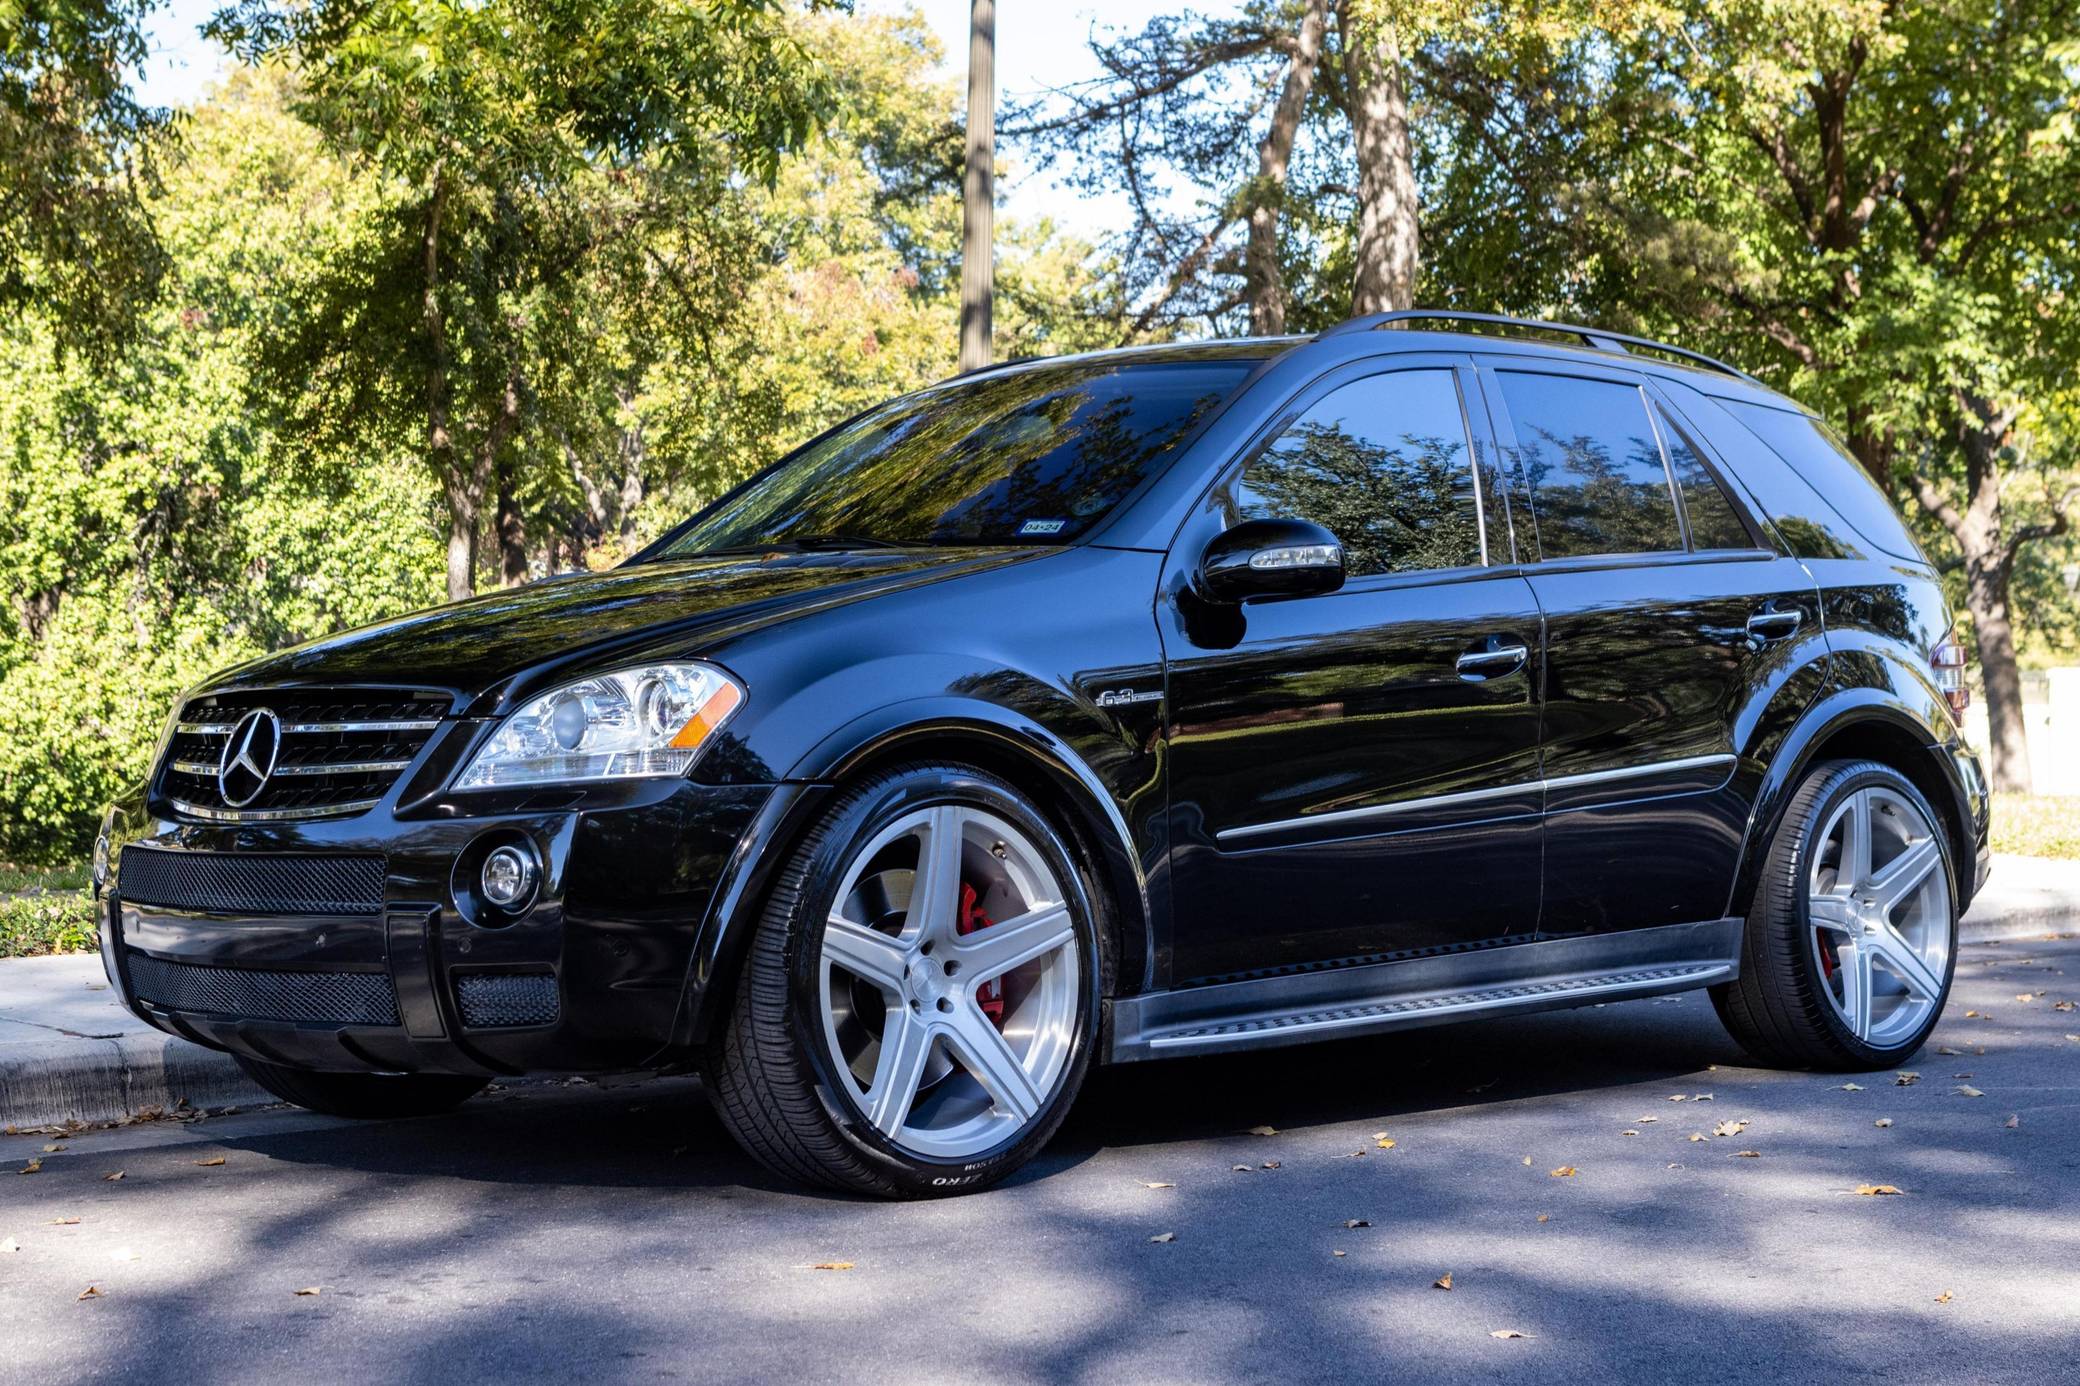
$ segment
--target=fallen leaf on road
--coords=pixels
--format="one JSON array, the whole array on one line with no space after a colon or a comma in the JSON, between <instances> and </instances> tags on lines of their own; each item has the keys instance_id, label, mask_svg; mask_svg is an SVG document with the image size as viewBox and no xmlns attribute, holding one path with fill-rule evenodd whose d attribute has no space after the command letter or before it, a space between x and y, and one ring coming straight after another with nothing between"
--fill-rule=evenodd
<instances>
[{"instance_id":1,"label":"fallen leaf on road","mask_svg":"<svg viewBox=\"0 0 2080 1386\"><path fill-rule=\"evenodd\" d=\"M1174 1242L1176 1238L1175 1232L1166 1232L1151 1236L1148 1240L1152 1243L1164 1244Z\"/></svg>"},{"instance_id":2,"label":"fallen leaf on road","mask_svg":"<svg viewBox=\"0 0 2080 1386\"><path fill-rule=\"evenodd\" d=\"M2076 1008L2076 1003L2070 1000L2061 1000L2054 1003L2053 1007L2054 1011L2061 1012L2073 1012Z\"/></svg>"},{"instance_id":3,"label":"fallen leaf on road","mask_svg":"<svg viewBox=\"0 0 2080 1386\"><path fill-rule=\"evenodd\" d=\"M61 1152L67 1148L64 1144L47 1144L42 1147L43 1153L56 1153Z\"/></svg>"},{"instance_id":4,"label":"fallen leaf on road","mask_svg":"<svg viewBox=\"0 0 2080 1386\"><path fill-rule=\"evenodd\" d=\"M810 1269L820 1271L848 1271L854 1268L854 1263L849 1261L827 1261L813 1264ZM317 1293L313 1289L307 1293Z\"/></svg>"},{"instance_id":5,"label":"fallen leaf on road","mask_svg":"<svg viewBox=\"0 0 2080 1386\"><path fill-rule=\"evenodd\" d=\"M1984 1018L1980 1013L1975 1010L1967 1010L1965 1013L1965 1018Z\"/></svg>"},{"instance_id":6,"label":"fallen leaf on road","mask_svg":"<svg viewBox=\"0 0 2080 1386\"><path fill-rule=\"evenodd\" d=\"M1282 1168L1282 1162L1275 1160L1268 1160L1261 1163L1260 1168L1267 1170L1277 1170Z\"/></svg>"},{"instance_id":7,"label":"fallen leaf on road","mask_svg":"<svg viewBox=\"0 0 2080 1386\"><path fill-rule=\"evenodd\" d=\"M1344 1153L1335 1158L1364 1158L1369 1152L1363 1148L1358 1150Z\"/></svg>"},{"instance_id":8,"label":"fallen leaf on road","mask_svg":"<svg viewBox=\"0 0 2080 1386\"><path fill-rule=\"evenodd\" d=\"M1665 1167L1670 1170L1679 1170L1686 1167L1680 1162L1671 1162Z\"/></svg>"},{"instance_id":9,"label":"fallen leaf on road","mask_svg":"<svg viewBox=\"0 0 2080 1386\"><path fill-rule=\"evenodd\" d=\"M1692 1094L1691 1100L1695 1102L1713 1101L1715 1096L1711 1093Z\"/></svg>"},{"instance_id":10,"label":"fallen leaf on road","mask_svg":"<svg viewBox=\"0 0 2080 1386\"><path fill-rule=\"evenodd\" d=\"M1743 1150L1736 1153L1736 1158L1760 1158L1760 1152L1753 1150Z\"/></svg>"},{"instance_id":11,"label":"fallen leaf on road","mask_svg":"<svg viewBox=\"0 0 2080 1386\"><path fill-rule=\"evenodd\" d=\"M1968 1084L1962 1084L1956 1088L1956 1094L1969 1098L1983 1097L1984 1093Z\"/></svg>"},{"instance_id":12,"label":"fallen leaf on road","mask_svg":"<svg viewBox=\"0 0 2080 1386\"><path fill-rule=\"evenodd\" d=\"M77 1225L81 1220L75 1216L73 1217L63 1217L52 1219L49 1225L62 1226Z\"/></svg>"},{"instance_id":13,"label":"fallen leaf on road","mask_svg":"<svg viewBox=\"0 0 2080 1386\"><path fill-rule=\"evenodd\" d=\"M1855 1190L1856 1194L1864 1196L1883 1196L1900 1195L1903 1191L1889 1184L1873 1185L1866 1184L1860 1186Z\"/></svg>"},{"instance_id":14,"label":"fallen leaf on road","mask_svg":"<svg viewBox=\"0 0 2080 1386\"><path fill-rule=\"evenodd\" d=\"M1737 1135L1746 1128L1749 1123L1745 1120L1720 1122L1714 1129L1713 1135L1721 1137L1728 1137Z\"/></svg>"},{"instance_id":15,"label":"fallen leaf on road","mask_svg":"<svg viewBox=\"0 0 2080 1386\"><path fill-rule=\"evenodd\" d=\"M1917 1072L1901 1071L1896 1073L1895 1084L1902 1087L1911 1086L1918 1082L1921 1075Z\"/></svg>"},{"instance_id":16,"label":"fallen leaf on road","mask_svg":"<svg viewBox=\"0 0 2080 1386\"><path fill-rule=\"evenodd\" d=\"M1545 1213L1540 1213L1535 1221L1542 1224L1550 1221L1550 1215Z\"/></svg>"},{"instance_id":17,"label":"fallen leaf on road","mask_svg":"<svg viewBox=\"0 0 2080 1386\"><path fill-rule=\"evenodd\" d=\"M1686 1094L1675 1094L1666 1099L1671 1102L1681 1102L1689 1100Z\"/></svg>"},{"instance_id":18,"label":"fallen leaf on road","mask_svg":"<svg viewBox=\"0 0 2080 1386\"><path fill-rule=\"evenodd\" d=\"M1862 1086L1852 1082L1841 1085L1840 1090L1849 1092L1864 1091Z\"/></svg>"},{"instance_id":19,"label":"fallen leaf on road","mask_svg":"<svg viewBox=\"0 0 2080 1386\"><path fill-rule=\"evenodd\" d=\"M1946 1304L1952 1301L1953 1297L1952 1292L1946 1290L1934 1298L1934 1302L1940 1304Z\"/></svg>"},{"instance_id":20,"label":"fallen leaf on road","mask_svg":"<svg viewBox=\"0 0 2080 1386\"><path fill-rule=\"evenodd\" d=\"M1637 1137L1641 1133L1636 1129L1627 1129L1621 1132L1622 1136Z\"/></svg>"},{"instance_id":21,"label":"fallen leaf on road","mask_svg":"<svg viewBox=\"0 0 2080 1386\"><path fill-rule=\"evenodd\" d=\"M1522 1339L1528 1337L1525 1333L1511 1329L1491 1330L1490 1336L1499 1339Z\"/></svg>"},{"instance_id":22,"label":"fallen leaf on road","mask_svg":"<svg viewBox=\"0 0 2080 1386\"><path fill-rule=\"evenodd\" d=\"M1345 1258L1348 1254L1342 1250L1332 1250L1332 1256L1336 1258Z\"/></svg>"},{"instance_id":23,"label":"fallen leaf on road","mask_svg":"<svg viewBox=\"0 0 2080 1386\"><path fill-rule=\"evenodd\" d=\"M19 1244L13 1236L0 1241L0 1254L11 1254L19 1251Z\"/></svg>"},{"instance_id":24,"label":"fallen leaf on road","mask_svg":"<svg viewBox=\"0 0 2080 1386\"><path fill-rule=\"evenodd\" d=\"M1376 1148L1384 1150L1394 1148L1398 1142L1384 1133L1379 1133L1375 1137Z\"/></svg>"},{"instance_id":25,"label":"fallen leaf on road","mask_svg":"<svg viewBox=\"0 0 2080 1386\"><path fill-rule=\"evenodd\" d=\"M1688 1139L1692 1142L1704 1142L1710 1139L1701 1132L1692 1132Z\"/></svg>"},{"instance_id":26,"label":"fallen leaf on road","mask_svg":"<svg viewBox=\"0 0 2080 1386\"><path fill-rule=\"evenodd\" d=\"M1253 1172L1253 1166L1239 1164L1232 1167L1234 1172Z\"/></svg>"},{"instance_id":27,"label":"fallen leaf on road","mask_svg":"<svg viewBox=\"0 0 2080 1386\"><path fill-rule=\"evenodd\" d=\"M1564 1165L1550 1171L1551 1177L1562 1178L1575 1177L1578 1172L1575 1166Z\"/></svg>"},{"instance_id":28,"label":"fallen leaf on road","mask_svg":"<svg viewBox=\"0 0 2080 1386\"><path fill-rule=\"evenodd\" d=\"M222 1155L192 1162L199 1167L212 1167L223 1166L227 1161Z\"/></svg>"},{"instance_id":29,"label":"fallen leaf on road","mask_svg":"<svg viewBox=\"0 0 2080 1386\"><path fill-rule=\"evenodd\" d=\"M1278 1134L1278 1129L1268 1125L1259 1125L1249 1129L1250 1134L1262 1137L1272 1136Z\"/></svg>"},{"instance_id":30,"label":"fallen leaf on road","mask_svg":"<svg viewBox=\"0 0 2080 1386\"><path fill-rule=\"evenodd\" d=\"M1883 1129L1892 1127L1894 1123L1892 1118L1878 1118L1873 1124L1878 1128Z\"/></svg>"},{"instance_id":31,"label":"fallen leaf on road","mask_svg":"<svg viewBox=\"0 0 2080 1386\"><path fill-rule=\"evenodd\" d=\"M1635 1119L1639 1124L1646 1124L1658 1122L1659 1117L1651 1115L1644 1115Z\"/></svg>"},{"instance_id":32,"label":"fallen leaf on road","mask_svg":"<svg viewBox=\"0 0 2080 1386\"><path fill-rule=\"evenodd\" d=\"M1947 1056L1956 1056L1961 1055L1963 1051L1962 1051L1947 1046L1943 1047L1939 1047L1937 1051L1938 1055Z\"/></svg>"},{"instance_id":33,"label":"fallen leaf on road","mask_svg":"<svg viewBox=\"0 0 2080 1386\"><path fill-rule=\"evenodd\" d=\"M1169 1189L1177 1187L1173 1182L1159 1181L1152 1182L1148 1181L1142 1181L1145 1188L1152 1190Z\"/></svg>"},{"instance_id":34,"label":"fallen leaf on road","mask_svg":"<svg viewBox=\"0 0 2080 1386\"><path fill-rule=\"evenodd\" d=\"M42 1161L40 1156L29 1160L24 1167L16 1173L23 1175L33 1174L40 1171L42 1167Z\"/></svg>"},{"instance_id":35,"label":"fallen leaf on road","mask_svg":"<svg viewBox=\"0 0 2080 1386\"><path fill-rule=\"evenodd\" d=\"M2032 993L2022 993L2015 996L2016 1001L2022 1003L2028 1003L2036 998Z\"/></svg>"},{"instance_id":36,"label":"fallen leaf on road","mask_svg":"<svg viewBox=\"0 0 2080 1386\"><path fill-rule=\"evenodd\" d=\"M2067 1034L2065 1037L2068 1041L2075 1042L2080 1042L2080 1034Z\"/></svg>"},{"instance_id":37,"label":"fallen leaf on road","mask_svg":"<svg viewBox=\"0 0 2080 1386\"><path fill-rule=\"evenodd\" d=\"M311 1286L293 1290L293 1295L297 1297L314 1297L320 1295L322 1290L322 1286Z\"/></svg>"},{"instance_id":38,"label":"fallen leaf on road","mask_svg":"<svg viewBox=\"0 0 2080 1386\"><path fill-rule=\"evenodd\" d=\"M1344 1224L1345 1229L1352 1229L1367 1228L1372 1225L1369 1220L1363 1219L1347 1219Z\"/></svg>"},{"instance_id":39,"label":"fallen leaf on road","mask_svg":"<svg viewBox=\"0 0 2080 1386\"><path fill-rule=\"evenodd\" d=\"M2011 1114L2003 1124L2005 1129L2019 1129L2020 1122L2019 1118L2019 1114Z\"/></svg>"},{"instance_id":40,"label":"fallen leaf on road","mask_svg":"<svg viewBox=\"0 0 2080 1386\"><path fill-rule=\"evenodd\" d=\"M90 1285L77 1296L78 1300L96 1299L102 1297L102 1292L96 1285Z\"/></svg>"},{"instance_id":41,"label":"fallen leaf on road","mask_svg":"<svg viewBox=\"0 0 2080 1386\"><path fill-rule=\"evenodd\" d=\"M1525 1156L1522 1160L1523 1165L1530 1166L1533 1162L1531 1157Z\"/></svg>"},{"instance_id":42,"label":"fallen leaf on road","mask_svg":"<svg viewBox=\"0 0 2080 1386\"><path fill-rule=\"evenodd\" d=\"M1451 1273L1447 1272L1433 1282L1433 1288L1449 1291L1453 1288Z\"/></svg>"},{"instance_id":43,"label":"fallen leaf on road","mask_svg":"<svg viewBox=\"0 0 2080 1386\"><path fill-rule=\"evenodd\" d=\"M117 1182L122 1180L125 1176L125 1171L119 1170L102 1176L103 1182Z\"/></svg>"}]
</instances>

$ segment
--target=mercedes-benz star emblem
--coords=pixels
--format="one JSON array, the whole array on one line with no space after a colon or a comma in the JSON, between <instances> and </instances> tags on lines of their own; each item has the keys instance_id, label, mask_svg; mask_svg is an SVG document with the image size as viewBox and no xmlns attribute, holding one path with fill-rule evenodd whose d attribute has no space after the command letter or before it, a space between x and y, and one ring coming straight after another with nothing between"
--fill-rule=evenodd
<instances>
[{"instance_id":1,"label":"mercedes-benz star emblem","mask_svg":"<svg viewBox=\"0 0 2080 1386\"><path fill-rule=\"evenodd\" d=\"M259 708L245 714L233 727L221 757L217 775L218 786L224 803L231 808L243 807L258 797L274 770L280 747L282 731L279 717L271 709Z\"/></svg>"}]
</instances>

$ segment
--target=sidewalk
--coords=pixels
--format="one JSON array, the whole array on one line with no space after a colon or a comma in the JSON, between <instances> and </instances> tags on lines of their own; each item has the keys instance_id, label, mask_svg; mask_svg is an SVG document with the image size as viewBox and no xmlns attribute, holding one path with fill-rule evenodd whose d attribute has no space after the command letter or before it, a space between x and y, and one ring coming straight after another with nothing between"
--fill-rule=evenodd
<instances>
[{"instance_id":1,"label":"sidewalk","mask_svg":"<svg viewBox=\"0 0 2080 1386\"><path fill-rule=\"evenodd\" d=\"M228 1057L156 1031L122 1010L107 984L97 954L0 961L0 1127L119 1120L156 1106L170 1109L183 1098L194 1108L266 1103L275 1100L249 1082ZM2033 938L2047 933L2080 931L2080 862L1997 855L1991 880L1962 923L1962 942Z\"/></svg>"},{"instance_id":2,"label":"sidewalk","mask_svg":"<svg viewBox=\"0 0 2080 1386\"><path fill-rule=\"evenodd\" d=\"M157 1031L123 1010L106 982L98 954L0 960L0 1127L119 1120L154 1107L170 1109L184 1097L192 1107L257 1104L276 1100L247 1080L229 1057Z\"/></svg>"}]
</instances>

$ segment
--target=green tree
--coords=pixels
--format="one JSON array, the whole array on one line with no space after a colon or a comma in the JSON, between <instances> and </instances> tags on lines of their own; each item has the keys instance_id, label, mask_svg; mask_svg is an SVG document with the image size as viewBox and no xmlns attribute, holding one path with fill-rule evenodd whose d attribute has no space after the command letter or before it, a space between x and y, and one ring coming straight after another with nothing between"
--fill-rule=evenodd
<instances>
[{"instance_id":1,"label":"green tree","mask_svg":"<svg viewBox=\"0 0 2080 1386\"><path fill-rule=\"evenodd\" d=\"M773 180L786 154L804 144L825 102L823 77L791 34L779 0L523 0L487 7L432 0L316 0L313 4L248 0L219 14L211 30L249 60L290 62L301 85L296 110L336 148L380 173L386 195L360 219L287 312L289 328L263 358L263 380L301 432L328 447L415 435L448 505L447 590L452 599L473 592L487 504L496 487L501 576L509 583L527 576L519 501L525 455L546 451L540 433L607 410L599 361L571 367L598 343L590 301L602 292L672 295L676 333L692 344L710 340L734 307L731 203L737 179Z\"/></svg>"},{"instance_id":2,"label":"green tree","mask_svg":"<svg viewBox=\"0 0 2080 1386\"><path fill-rule=\"evenodd\" d=\"M0 0L0 315L30 314L49 324L60 349L84 349L106 358L134 337L140 314L158 292L167 264L146 207L155 172L155 153L171 126L168 112L142 106L129 94L128 74L145 53L141 25L151 0Z\"/></svg>"}]
</instances>

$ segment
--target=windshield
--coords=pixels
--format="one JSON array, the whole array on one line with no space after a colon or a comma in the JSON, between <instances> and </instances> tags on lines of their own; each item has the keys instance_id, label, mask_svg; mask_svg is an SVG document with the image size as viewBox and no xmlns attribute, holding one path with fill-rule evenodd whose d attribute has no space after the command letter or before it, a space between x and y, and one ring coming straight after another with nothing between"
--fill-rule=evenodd
<instances>
[{"instance_id":1,"label":"windshield","mask_svg":"<svg viewBox=\"0 0 2080 1386\"><path fill-rule=\"evenodd\" d=\"M1072 539L1099 521L1173 454L1194 428L1237 388L1258 361L1234 358L1180 361L1078 361L984 374L903 397L857 418L728 495L661 545L660 557L793 543L806 546L1058 544Z\"/></svg>"}]
</instances>

